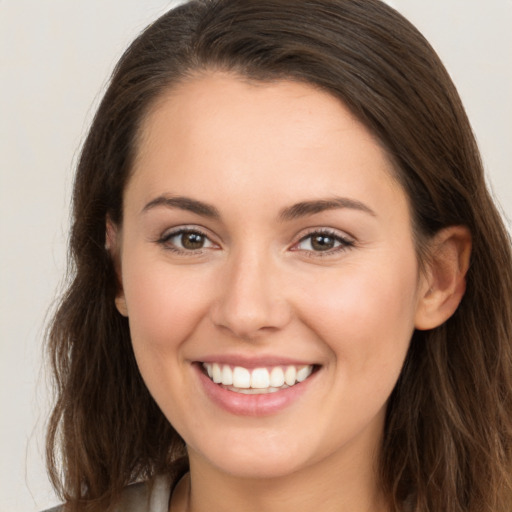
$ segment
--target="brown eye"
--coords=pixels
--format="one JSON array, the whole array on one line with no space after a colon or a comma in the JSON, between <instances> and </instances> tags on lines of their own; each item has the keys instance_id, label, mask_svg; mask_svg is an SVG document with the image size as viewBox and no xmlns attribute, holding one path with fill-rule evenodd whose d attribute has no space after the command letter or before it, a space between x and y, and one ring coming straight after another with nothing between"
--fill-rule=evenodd
<instances>
[{"instance_id":1,"label":"brown eye","mask_svg":"<svg viewBox=\"0 0 512 512\"><path fill-rule=\"evenodd\" d=\"M184 249L191 250L195 250L203 248L205 241L205 236L199 233L191 232L186 232L181 234L181 245Z\"/></svg>"},{"instance_id":2,"label":"brown eye","mask_svg":"<svg viewBox=\"0 0 512 512\"><path fill-rule=\"evenodd\" d=\"M335 248L336 239L332 236L322 234L318 234L311 237L311 246L313 250L318 251L324 251L329 250Z\"/></svg>"},{"instance_id":3,"label":"brown eye","mask_svg":"<svg viewBox=\"0 0 512 512\"><path fill-rule=\"evenodd\" d=\"M354 242L351 240L329 231L317 231L319 232L314 232L302 238L297 245L295 245L293 250L298 250L310 253L310 254L319 253L336 253L354 246Z\"/></svg>"},{"instance_id":4,"label":"brown eye","mask_svg":"<svg viewBox=\"0 0 512 512\"><path fill-rule=\"evenodd\" d=\"M158 243L162 245L167 249L183 253L198 251L205 249L215 248L216 246L209 238L208 236L199 231L191 229L180 229L163 236L158 242Z\"/></svg>"}]
</instances>

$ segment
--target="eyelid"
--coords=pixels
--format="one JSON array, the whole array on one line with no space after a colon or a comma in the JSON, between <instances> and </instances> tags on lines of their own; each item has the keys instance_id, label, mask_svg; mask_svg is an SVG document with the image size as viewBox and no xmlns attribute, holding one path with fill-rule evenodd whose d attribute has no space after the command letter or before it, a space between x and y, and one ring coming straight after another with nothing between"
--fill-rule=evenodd
<instances>
[{"instance_id":1,"label":"eyelid","mask_svg":"<svg viewBox=\"0 0 512 512\"><path fill-rule=\"evenodd\" d=\"M356 242L354 238L346 233L332 228L322 227L313 227L315 228L310 228L298 235L290 250L299 252L299 251L312 257L323 257L336 254L347 250L353 247ZM318 251L296 248L299 244L315 234L330 236L340 243L337 247L323 251Z\"/></svg>"},{"instance_id":2,"label":"eyelid","mask_svg":"<svg viewBox=\"0 0 512 512\"><path fill-rule=\"evenodd\" d=\"M201 254L206 250L215 249L219 247L219 243L213 240L213 238L205 228L197 225L180 225L166 230L159 236L155 242L160 245L164 246L165 249L179 254L190 255ZM204 247L197 249L184 249L169 243L170 239L184 233L196 233L206 238L213 247Z\"/></svg>"},{"instance_id":3,"label":"eyelid","mask_svg":"<svg viewBox=\"0 0 512 512\"><path fill-rule=\"evenodd\" d=\"M346 233L332 228L322 227L313 227L299 233L289 250L299 252L311 257L319 257L332 256L340 252L346 251L355 245L354 237ZM219 249L220 245L209 232L209 230L194 224L190 225L189 224L172 227L165 230L154 242L162 246L167 250L179 254L192 256L201 254L208 250ZM170 239L184 233L196 233L206 238L211 245L208 247L201 247L197 249L186 249L170 243ZM314 235L322 235L334 238L337 244L335 247L322 251L311 249L302 249L297 246Z\"/></svg>"}]
</instances>

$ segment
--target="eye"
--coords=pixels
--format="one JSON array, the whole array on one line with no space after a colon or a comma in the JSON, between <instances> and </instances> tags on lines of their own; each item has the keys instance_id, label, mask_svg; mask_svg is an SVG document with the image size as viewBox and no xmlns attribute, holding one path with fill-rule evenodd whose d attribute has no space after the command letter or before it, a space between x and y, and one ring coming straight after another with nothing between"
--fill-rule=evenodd
<instances>
[{"instance_id":1,"label":"eye","mask_svg":"<svg viewBox=\"0 0 512 512\"><path fill-rule=\"evenodd\" d=\"M164 235L158 242L167 248L176 252L182 252L180 253L199 251L203 249L213 248L217 247L208 237L207 235L198 230L189 228L181 228Z\"/></svg>"},{"instance_id":2,"label":"eye","mask_svg":"<svg viewBox=\"0 0 512 512\"><path fill-rule=\"evenodd\" d=\"M295 250L322 253L331 253L346 249L353 246L354 242L336 233L329 231L320 230L318 231L312 232L302 238L292 249Z\"/></svg>"}]
</instances>

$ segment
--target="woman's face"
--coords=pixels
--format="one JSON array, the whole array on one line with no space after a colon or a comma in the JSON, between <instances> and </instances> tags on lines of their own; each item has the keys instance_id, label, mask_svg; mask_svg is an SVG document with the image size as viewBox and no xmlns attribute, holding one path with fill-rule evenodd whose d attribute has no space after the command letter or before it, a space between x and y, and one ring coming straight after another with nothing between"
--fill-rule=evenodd
<instances>
[{"instance_id":1,"label":"woman's face","mask_svg":"<svg viewBox=\"0 0 512 512\"><path fill-rule=\"evenodd\" d=\"M128 316L134 349L142 376L160 408L187 443L191 461L233 475L266 477L283 475L324 462L340 469L348 460L371 464L380 443L387 400L398 378L415 324L415 318L424 283L419 273L406 194L393 178L392 166L379 144L336 98L300 82L252 83L230 75L211 73L178 86L159 101L145 121L133 174L125 191L123 224L115 236L122 286L117 307Z\"/></svg>"}]
</instances>

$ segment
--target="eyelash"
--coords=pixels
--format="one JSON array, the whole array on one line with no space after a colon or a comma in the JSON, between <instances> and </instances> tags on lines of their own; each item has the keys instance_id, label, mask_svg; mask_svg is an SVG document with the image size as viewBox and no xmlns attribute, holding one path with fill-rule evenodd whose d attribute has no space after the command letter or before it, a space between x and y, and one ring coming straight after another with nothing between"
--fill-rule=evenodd
<instances>
[{"instance_id":1,"label":"eyelash","mask_svg":"<svg viewBox=\"0 0 512 512\"><path fill-rule=\"evenodd\" d=\"M313 257L315 258L332 256L354 247L355 243L354 241L346 237L342 236L336 231L323 228L325 229L315 229L300 238L298 242L294 244L292 250L301 252L308 257ZM305 249L295 248L296 247L303 242L309 239L311 244L314 236L319 236L333 239L335 244L340 244L334 248L323 251L317 251Z\"/></svg>"},{"instance_id":2,"label":"eyelash","mask_svg":"<svg viewBox=\"0 0 512 512\"><path fill-rule=\"evenodd\" d=\"M198 235L202 237L210 243L214 244L206 233L196 228L181 227L170 232L166 233L157 240L157 244L164 246L165 249L180 255L189 255L193 254L195 255L202 254L205 249L209 249L209 247L203 247L196 249L186 249L178 247L174 244L170 243L170 240L181 235L187 234L192 235Z\"/></svg>"},{"instance_id":3,"label":"eyelash","mask_svg":"<svg viewBox=\"0 0 512 512\"><path fill-rule=\"evenodd\" d=\"M355 244L353 240L342 236L338 233L332 230L326 229L317 229L311 231L299 239L291 248L292 251L299 251L308 257L327 257L352 248ZM157 244L164 246L166 250L171 251L179 255L198 255L203 253L205 249L210 249L210 247L203 247L196 249L187 249L181 248L170 242L170 240L181 235L187 234L192 235L198 235L208 241L210 244L215 245L206 233L196 228L181 227L163 235L157 240ZM319 236L333 239L338 245L330 249L323 251L316 251L312 249L301 249L296 247L308 239L311 240L315 236Z\"/></svg>"}]
</instances>

